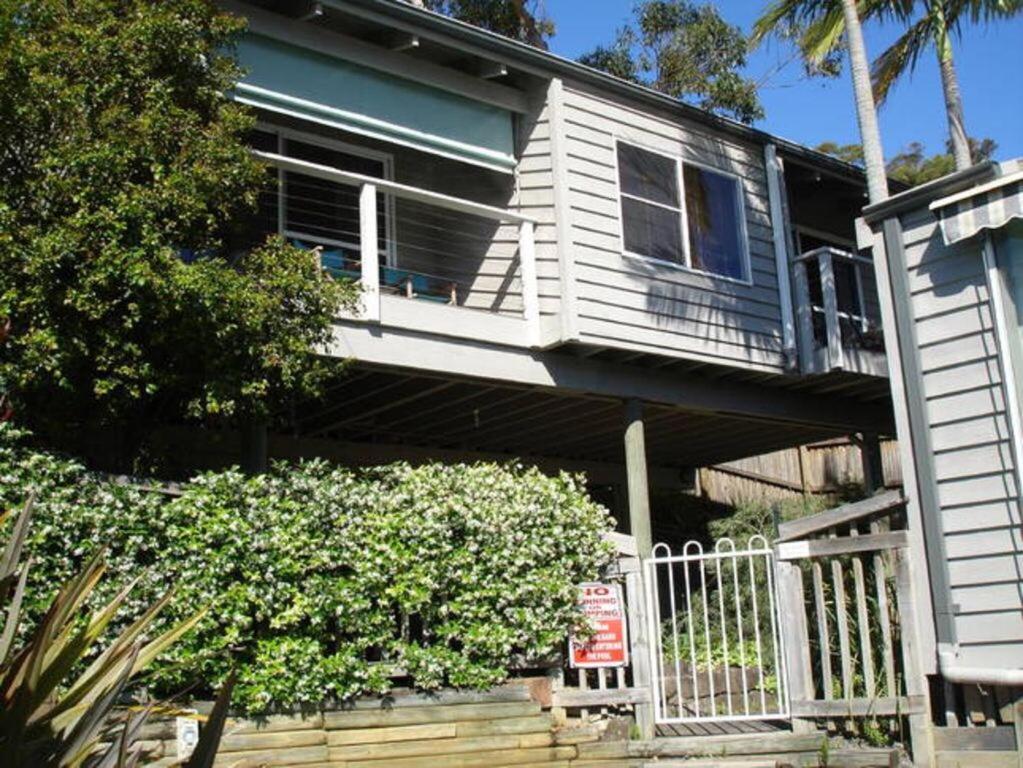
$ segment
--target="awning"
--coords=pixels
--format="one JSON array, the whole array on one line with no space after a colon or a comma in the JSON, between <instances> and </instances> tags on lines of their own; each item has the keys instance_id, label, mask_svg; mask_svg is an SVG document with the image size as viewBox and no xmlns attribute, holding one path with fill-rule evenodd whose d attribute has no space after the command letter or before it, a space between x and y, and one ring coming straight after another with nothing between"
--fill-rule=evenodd
<instances>
[{"instance_id":1,"label":"awning","mask_svg":"<svg viewBox=\"0 0 1023 768\"><path fill-rule=\"evenodd\" d=\"M998 177L987 183L935 201L928 207L937 215L945 244L950 245L972 237L982 230L1000 228L1016 217L1023 217L1023 170L1018 170Z\"/></svg>"},{"instance_id":2,"label":"awning","mask_svg":"<svg viewBox=\"0 0 1023 768\"><path fill-rule=\"evenodd\" d=\"M240 102L404 146L509 173L515 168L512 115L508 110L430 86L251 32L238 41L237 56L246 73L232 96Z\"/></svg>"}]
</instances>

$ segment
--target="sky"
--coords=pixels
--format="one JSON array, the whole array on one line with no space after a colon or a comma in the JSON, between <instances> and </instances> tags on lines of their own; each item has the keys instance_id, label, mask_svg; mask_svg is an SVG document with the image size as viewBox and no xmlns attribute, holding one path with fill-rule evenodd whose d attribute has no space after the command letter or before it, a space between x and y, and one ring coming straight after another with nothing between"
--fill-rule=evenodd
<instances>
[{"instance_id":1,"label":"sky","mask_svg":"<svg viewBox=\"0 0 1023 768\"><path fill-rule=\"evenodd\" d=\"M967 27L955 50L968 132L973 137L994 139L998 145L996 160L1023 157L1023 15L1013 20L989 26ZM827 140L843 143L859 143L851 84L846 67L838 79L805 79L799 62L792 59L791 51L784 43L770 42L752 55L745 74L757 80L767 79L760 93L767 117L755 126L810 147ZM928 154L943 151L947 130L936 58L925 54L912 74L897 84L880 112L881 133L886 156L890 158L913 141L922 142ZM571 59L601 43L611 41L615 30L629 18L633 0L543 0L547 12L558 28L550 50ZM767 0L717 0L713 3L726 20L748 32ZM882 27L872 23L865 28L868 55L874 57L899 36L899 28L893 25Z\"/></svg>"}]
</instances>

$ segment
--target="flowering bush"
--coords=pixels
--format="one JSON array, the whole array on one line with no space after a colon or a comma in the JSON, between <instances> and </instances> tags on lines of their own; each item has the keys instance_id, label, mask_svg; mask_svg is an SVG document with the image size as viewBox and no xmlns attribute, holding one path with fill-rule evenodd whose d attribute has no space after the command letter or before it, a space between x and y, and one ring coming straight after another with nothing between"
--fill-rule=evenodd
<instances>
[{"instance_id":1,"label":"flowering bush","mask_svg":"<svg viewBox=\"0 0 1023 768\"><path fill-rule=\"evenodd\" d=\"M112 585L142 574L125 618L142 611L172 580L179 586L163 621L170 623L206 604L214 607L203 623L157 664L149 679L154 694L168 694L195 683L208 690L225 679L232 657L240 669L235 703L252 713L387 690L394 666L404 669L417 687L486 687L503 680L513 656L537 657L555 649L578 617L576 584L594 579L613 553L601 536L613 524L607 512L587 497L580 479L566 474L548 478L535 469L494 464L409 466L404 464L354 471L318 461L276 465L269 474L249 478L234 470L197 476L174 497L94 476L73 461L28 449L10 425L0 425L0 506L17 505L30 491L38 498L30 548L38 603L27 607L29 615L39 616L53 590L99 545L108 545L108 566L123 577L108 579Z\"/></svg>"}]
</instances>

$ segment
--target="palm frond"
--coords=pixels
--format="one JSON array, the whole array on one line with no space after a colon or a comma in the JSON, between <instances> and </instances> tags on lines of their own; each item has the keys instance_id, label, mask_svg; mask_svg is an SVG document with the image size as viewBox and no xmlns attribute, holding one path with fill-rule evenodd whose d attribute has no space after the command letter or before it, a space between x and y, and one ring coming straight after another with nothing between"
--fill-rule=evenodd
<instances>
[{"instance_id":1,"label":"palm frond","mask_svg":"<svg viewBox=\"0 0 1023 768\"><path fill-rule=\"evenodd\" d=\"M923 52L928 49L933 39L934 29L934 21L930 15L926 15L916 22L872 63L871 76L875 101L879 106L883 103L895 82L907 71L912 72Z\"/></svg>"}]
</instances>

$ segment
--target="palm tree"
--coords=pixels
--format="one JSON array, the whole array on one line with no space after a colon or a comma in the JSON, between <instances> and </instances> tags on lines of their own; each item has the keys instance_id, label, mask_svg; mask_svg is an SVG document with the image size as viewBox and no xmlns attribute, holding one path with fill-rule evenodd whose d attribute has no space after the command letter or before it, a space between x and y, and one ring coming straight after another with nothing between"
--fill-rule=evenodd
<instances>
[{"instance_id":1,"label":"palm tree","mask_svg":"<svg viewBox=\"0 0 1023 768\"><path fill-rule=\"evenodd\" d=\"M884 101L891 87L907 70L912 72L920 56L929 46L933 46L938 60L949 129L949 138L957 171L973 165L967 133L965 129L962 102L953 56L952 37L960 34L962 21L966 18L973 22L986 22L999 18L1005 18L1023 10L1023 0L898 0L890 0L886 2L873 2L868 15L875 13L891 16L910 25L905 33L874 61L872 75L875 99L879 105ZM912 20L918 7L922 10L921 18Z\"/></svg>"},{"instance_id":2,"label":"palm tree","mask_svg":"<svg viewBox=\"0 0 1023 768\"><path fill-rule=\"evenodd\" d=\"M818 65L834 52L844 36L852 75L858 123L863 147L869 199L873 204L888 197L887 179L874 99L872 91L870 70L860 21L863 14L872 5L871 0L862 0L859 4L854 0L775 0L754 25L752 40L755 45L771 35L785 35L798 29L798 43L803 57L811 64Z\"/></svg>"}]
</instances>

